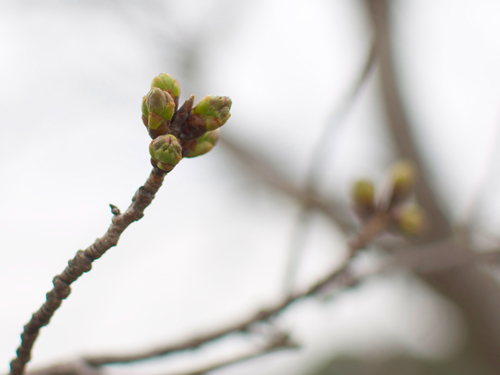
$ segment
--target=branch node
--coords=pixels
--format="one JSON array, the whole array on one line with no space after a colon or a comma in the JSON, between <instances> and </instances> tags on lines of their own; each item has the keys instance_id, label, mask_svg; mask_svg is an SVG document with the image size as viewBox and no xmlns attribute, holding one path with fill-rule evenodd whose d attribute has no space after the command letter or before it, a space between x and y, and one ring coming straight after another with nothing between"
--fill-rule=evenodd
<instances>
[{"instance_id":1,"label":"branch node","mask_svg":"<svg viewBox=\"0 0 500 375\"><path fill-rule=\"evenodd\" d=\"M116 206L112 204L109 204L109 205L111 209L112 214L116 216L116 215L120 215L121 213L120 209Z\"/></svg>"}]
</instances>

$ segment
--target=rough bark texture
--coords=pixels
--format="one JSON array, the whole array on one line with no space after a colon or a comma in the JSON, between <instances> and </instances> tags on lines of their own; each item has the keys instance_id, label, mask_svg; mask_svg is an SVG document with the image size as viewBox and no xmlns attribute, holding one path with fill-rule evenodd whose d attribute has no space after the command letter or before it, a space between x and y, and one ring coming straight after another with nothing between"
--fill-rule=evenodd
<instances>
[{"instance_id":1,"label":"rough bark texture","mask_svg":"<svg viewBox=\"0 0 500 375\"><path fill-rule=\"evenodd\" d=\"M153 200L164 179L166 172L154 168L144 186L140 187L135 194L129 207L122 215L116 207L111 206L113 214L112 223L105 234L84 250L79 250L61 274L56 276L53 281L54 288L46 294L46 301L38 311L33 314L31 319L24 327L24 331L21 336L21 344L17 351L17 356L11 363L11 375L23 375L26 363L30 360L32 348L41 328L49 323L50 319L61 304L63 299L67 298L71 291L70 285L84 273L90 271L93 261L101 257L107 250L116 245L122 232L133 222L141 219L144 215L144 210Z\"/></svg>"}]
</instances>

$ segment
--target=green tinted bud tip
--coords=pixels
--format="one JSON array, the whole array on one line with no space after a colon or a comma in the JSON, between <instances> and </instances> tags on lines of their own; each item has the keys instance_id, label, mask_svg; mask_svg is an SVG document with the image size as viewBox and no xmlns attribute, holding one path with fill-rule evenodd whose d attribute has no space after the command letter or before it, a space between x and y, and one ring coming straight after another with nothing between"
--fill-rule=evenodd
<instances>
[{"instance_id":1,"label":"green tinted bud tip","mask_svg":"<svg viewBox=\"0 0 500 375\"><path fill-rule=\"evenodd\" d=\"M166 121L168 122L167 127L174 114L175 108L175 104L171 96L166 92L158 88L154 88L150 90L145 99L145 104L143 98L143 116L147 110L148 127L152 129L157 129Z\"/></svg>"},{"instance_id":2,"label":"green tinted bud tip","mask_svg":"<svg viewBox=\"0 0 500 375\"><path fill-rule=\"evenodd\" d=\"M158 88L169 93L174 100L177 105L178 99L180 95L180 87L178 81L170 75L165 73L161 73L153 79L151 84L151 88Z\"/></svg>"},{"instance_id":3,"label":"green tinted bud tip","mask_svg":"<svg viewBox=\"0 0 500 375\"><path fill-rule=\"evenodd\" d=\"M356 181L353 187L352 194L353 199L355 204L360 207L365 208L372 208L374 205L374 185L370 180L362 179L357 181Z\"/></svg>"},{"instance_id":4,"label":"green tinted bud tip","mask_svg":"<svg viewBox=\"0 0 500 375\"><path fill-rule=\"evenodd\" d=\"M162 135L158 137L152 141L149 148L152 159L155 161L158 168L168 172L172 170L178 163L182 157L182 147L175 136L170 134L166 135Z\"/></svg>"},{"instance_id":5,"label":"green tinted bud tip","mask_svg":"<svg viewBox=\"0 0 500 375\"><path fill-rule=\"evenodd\" d=\"M230 116L230 110L232 103L230 97L216 96L206 96L194 107L192 112L194 116L203 119L198 125L198 120L196 125L204 130L215 130L226 123Z\"/></svg>"},{"instance_id":6,"label":"green tinted bud tip","mask_svg":"<svg viewBox=\"0 0 500 375\"><path fill-rule=\"evenodd\" d=\"M426 222L425 215L423 210L420 206L416 205L411 205L403 208L399 214L397 219L400 229L404 234L409 235L415 235L419 234L424 230Z\"/></svg>"},{"instance_id":7,"label":"green tinted bud tip","mask_svg":"<svg viewBox=\"0 0 500 375\"><path fill-rule=\"evenodd\" d=\"M400 161L393 166L390 171L390 176L392 187L392 195L391 202L398 203L407 198L410 194L413 189L415 182L416 174L415 169L411 162L405 161Z\"/></svg>"},{"instance_id":8,"label":"green tinted bud tip","mask_svg":"<svg viewBox=\"0 0 500 375\"><path fill-rule=\"evenodd\" d=\"M195 139L189 141L184 144L184 146L189 152L184 156L189 158L199 156L207 153L212 150L212 149L217 143L219 139L219 134L220 130L218 129L212 131L208 131L201 136Z\"/></svg>"}]
</instances>

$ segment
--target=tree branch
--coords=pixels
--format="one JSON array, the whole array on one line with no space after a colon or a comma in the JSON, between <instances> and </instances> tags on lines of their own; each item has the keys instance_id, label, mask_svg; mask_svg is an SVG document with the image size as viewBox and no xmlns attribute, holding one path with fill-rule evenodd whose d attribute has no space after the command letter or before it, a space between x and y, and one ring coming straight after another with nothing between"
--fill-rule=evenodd
<instances>
[{"instance_id":1,"label":"tree branch","mask_svg":"<svg viewBox=\"0 0 500 375\"><path fill-rule=\"evenodd\" d=\"M244 332L249 330L252 325L258 322L266 321L281 313L292 304L297 301L316 294L321 290L336 281L343 280L348 276L350 263L357 251L365 247L368 241L375 237L384 231L390 219L389 213L381 212L365 225L359 233L349 243L349 250L347 256L341 265L326 276L305 290L291 294L275 305L260 311L246 319L242 321L211 333L199 336L179 343L158 348L148 351L127 355L85 357L85 360L88 364L95 367L109 364L120 363L129 363L149 359L166 355L174 352L198 348L204 344L235 332Z\"/></svg>"},{"instance_id":2,"label":"tree branch","mask_svg":"<svg viewBox=\"0 0 500 375\"><path fill-rule=\"evenodd\" d=\"M400 155L413 161L421 178L417 179L416 191L417 199L423 206L432 222L426 235L420 239L419 243L427 243L431 241L437 241L450 237L451 232L449 224L439 205L438 200L427 181L424 164L418 154L402 104L397 89L397 77L394 71L391 47L389 17L390 4L394 3L387 0L365 0L372 19L379 59L381 80L383 95L383 101L388 118L388 125L393 136ZM462 267L451 268L446 271L428 274L421 271L420 275L437 290L460 307L467 321L470 337L470 342L485 364L488 364L496 374L500 368L500 322L497 318L500 314L500 288L497 282L473 265L469 264ZM441 245L456 254L471 252L469 248L455 243L445 242Z\"/></svg>"},{"instance_id":3,"label":"tree branch","mask_svg":"<svg viewBox=\"0 0 500 375\"><path fill-rule=\"evenodd\" d=\"M73 361L65 363L57 364L48 367L32 370L30 370L26 373L29 375L102 375L102 370L94 367L89 366L84 360L80 359L80 360Z\"/></svg>"},{"instance_id":4,"label":"tree branch","mask_svg":"<svg viewBox=\"0 0 500 375\"><path fill-rule=\"evenodd\" d=\"M415 190L418 201L424 208L432 222L426 234L419 239L421 243L443 239L451 234L448 220L441 209L435 194L429 184L425 166L417 149L406 114L402 105L396 81L391 52L391 45L388 15L388 6L386 0L366 0L373 25L375 36L375 42L379 64L383 103L388 120L387 124L394 140L394 144L400 156L413 162L416 168L417 176Z\"/></svg>"},{"instance_id":5,"label":"tree branch","mask_svg":"<svg viewBox=\"0 0 500 375\"><path fill-rule=\"evenodd\" d=\"M324 297L328 301L339 292L358 285L369 277L386 273L401 267L407 267L411 270L421 274L437 274L470 265L475 266L488 263L492 261L498 262L500 254L500 249L486 253L476 253L472 255L468 252L462 252L457 255L457 251L451 247L456 245L452 240L447 240L428 245L422 245L407 249L372 269L359 274L345 273L335 279L336 283L334 290ZM106 358L110 360L117 357L87 357L86 359L51 366L46 368L29 371L27 375L100 375L99 369L95 367L120 362L106 362ZM135 356L128 356L134 360L121 362L125 363L148 359L172 353L172 352L193 349L227 334L241 330L248 330L246 322L220 330L215 333L186 341L182 343L153 351L148 351L149 355ZM260 313L254 315L253 322L257 322ZM251 358L263 354L254 353ZM245 360L245 357L240 357L236 361ZM222 364L228 363L232 360L220 362ZM276 311L275 315L281 313Z\"/></svg>"},{"instance_id":6,"label":"tree branch","mask_svg":"<svg viewBox=\"0 0 500 375\"><path fill-rule=\"evenodd\" d=\"M348 113L365 84L374 68L376 61L376 50L375 43L372 42L365 62L361 70L356 79L338 106L334 109L321 134L314 149L309 166L305 184L305 193L310 196L317 192L320 181L322 169L324 169L325 162L331 149L335 149L335 147L329 148L328 146L334 133L339 131L345 117ZM284 289L285 293L291 293L298 269L305 242L305 238L309 229L310 215L311 207L305 204L301 209L297 217L294 231L292 236L285 273L284 282Z\"/></svg>"},{"instance_id":7,"label":"tree branch","mask_svg":"<svg viewBox=\"0 0 500 375\"><path fill-rule=\"evenodd\" d=\"M67 298L71 291L70 285L84 273L91 270L92 262L100 257L110 248L117 245L120 236L131 223L140 219L144 216L144 210L152 201L156 193L161 186L166 174L167 173L154 167L144 186L140 187L135 194L129 207L122 215L116 207L112 208L113 214L112 223L105 234L86 249L78 251L73 259L69 261L67 266L61 274L56 276L53 281L54 288L46 294L46 301L38 311L34 313L30 321L24 327L24 331L21 336L21 344L17 351L17 357L11 361L11 375L22 375L26 364L30 360L32 347L39 333L41 327L47 325L55 312L60 306L63 299Z\"/></svg>"},{"instance_id":8,"label":"tree branch","mask_svg":"<svg viewBox=\"0 0 500 375\"><path fill-rule=\"evenodd\" d=\"M272 340L262 347L256 350L252 353L247 354L227 359L211 365L207 366L201 368L187 373L177 374L175 375L202 375L206 374L211 371L246 361L268 354L281 350L290 349L299 349L300 347L298 344L290 340L287 334L279 336L277 340L276 339Z\"/></svg>"},{"instance_id":9,"label":"tree branch","mask_svg":"<svg viewBox=\"0 0 500 375\"><path fill-rule=\"evenodd\" d=\"M257 155L257 153L250 149L242 143L226 136L221 138L220 142L224 149L229 152L239 162L252 174L266 185L280 193L292 199L302 206L316 209L322 213L344 232L351 233L355 230L355 224L341 205L331 201L327 201L314 192L308 193L302 189L297 187L276 167L272 165L270 161Z\"/></svg>"}]
</instances>

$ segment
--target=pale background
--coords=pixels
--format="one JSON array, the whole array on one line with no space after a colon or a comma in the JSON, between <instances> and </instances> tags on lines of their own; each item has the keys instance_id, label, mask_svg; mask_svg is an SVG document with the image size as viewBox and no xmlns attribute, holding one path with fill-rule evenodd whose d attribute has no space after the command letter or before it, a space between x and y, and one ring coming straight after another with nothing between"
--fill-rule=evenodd
<instances>
[{"instance_id":1,"label":"pale background","mask_svg":"<svg viewBox=\"0 0 500 375\"><path fill-rule=\"evenodd\" d=\"M362 2L353 0L265 1L0 1L0 302L0 372L7 372L23 326L43 301L52 281L78 249L83 249L104 233L110 221L109 202L124 209L149 172L148 137L140 119L140 102L155 74L167 71L180 81L183 100L193 93L199 99L208 94L228 95L233 99L232 117L221 133L259 148L297 183L303 181L315 145L327 120L356 78L365 61L370 43L370 29ZM36 342L30 368L89 354L131 351L181 339L237 320L280 298L286 254L299 207L253 182L221 146L204 157L182 161L169 176L143 219L126 230L119 244L93 265L93 270L73 285L73 291ZM476 224L489 233L498 233L500 200L497 134L500 122L500 5L499 1L397 0L393 15L398 56L397 71L404 84L404 98L446 211L460 221L486 173L488 177ZM435 359L453 355L461 343L461 319L452 306L411 277L400 274L377 278L327 304L313 299L294 306L279 320L304 347L300 352L282 352L222 370L219 374L304 374L309 365L335 353L384 356L402 352ZM391 161L392 152L383 128L384 118L378 106L377 82L372 77L344 122L332 147L321 189L325 196L347 201L350 183L357 177L368 176L380 180ZM316 217L297 284L307 285L341 259L345 239ZM156 374L225 356L246 346L247 339L235 335L204 349L132 366L109 368L111 374Z\"/></svg>"}]
</instances>

